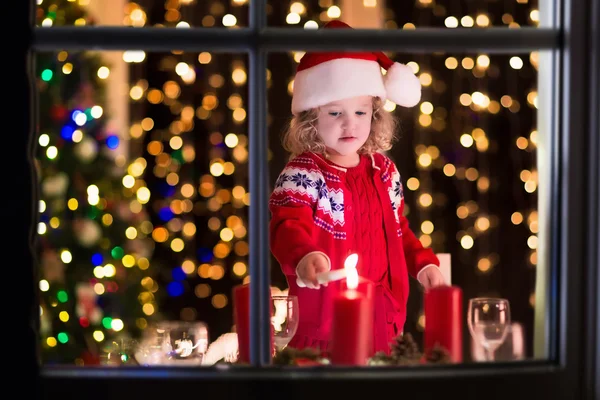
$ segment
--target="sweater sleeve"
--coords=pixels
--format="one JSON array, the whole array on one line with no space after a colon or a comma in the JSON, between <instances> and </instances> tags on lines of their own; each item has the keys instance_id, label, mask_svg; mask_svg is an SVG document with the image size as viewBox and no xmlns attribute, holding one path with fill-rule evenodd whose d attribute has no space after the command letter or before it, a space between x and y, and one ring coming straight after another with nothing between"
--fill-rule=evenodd
<instances>
[{"instance_id":1,"label":"sweater sleeve","mask_svg":"<svg viewBox=\"0 0 600 400\"><path fill-rule=\"evenodd\" d=\"M310 253L324 251L318 246L313 233L315 227L313 218L320 192L324 186L324 179L322 175L317 169L301 167L289 163L279 175L269 201L269 209L271 214L270 227L270 248L285 275L296 275L296 268L301 259Z\"/></svg>"},{"instance_id":2,"label":"sweater sleeve","mask_svg":"<svg viewBox=\"0 0 600 400\"><path fill-rule=\"evenodd\" d=\"M402 236L403 248L409 274L416 278L419 272L425 268L432 265L438 267L440 263L434 252L429 248L425 248L411 229L408 220L404 214L404 209L405 203L403 193L403 186L401 177L395 165L392 163L392 182L395 199L394 202L397 208L397 216L400 226Z\"/></svg>"},{"instance_id":3,"label":"sweater sleeve","mask_svg":"<svg viewBox=\"0 0 600 400\"><path fill-rule=\"evenodd\" d=\"M439 260L433 251L429 248L425 248L410 228L408 220L403 214L400 218L404 253L409 274L416 278L419 272L425 268L432 265L438 267L439 267ZM405 207L402 204L401 213Z\"/></svg>"}]
</instances>

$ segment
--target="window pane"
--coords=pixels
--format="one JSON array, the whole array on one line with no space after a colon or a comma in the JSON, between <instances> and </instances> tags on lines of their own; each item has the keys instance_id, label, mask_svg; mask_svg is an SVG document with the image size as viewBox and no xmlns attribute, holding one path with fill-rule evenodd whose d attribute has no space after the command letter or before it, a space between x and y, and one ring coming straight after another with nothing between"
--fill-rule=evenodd
<instances>
[{"instance_id":1,"label":"window pane","mask_svg":"<svg viewBox=\"0 0 600 400\"><path fill-rule=\"evenodd\" d=\"M300 27L310 28L320 26L333 19L340 19L356 28L385 29L413 29L422 27L455 28L470 28L505 27L509 28L528 27L537 27L540 23L540 12L538 0L479 0L473 1L451 0L434 1L430 0L394 1L376 0L310 0L281 2L273 0L268 1L268 23L273 26ZM544 4L544 13L548 13L549 4Z\"/></svg>"},{"instance_id":2,"label":"window pane","mask_svg":"<svg viewBox=\"0 0 600 400\"><path fill-rule=\"evenodd\" d=\"M217 1L189 0L141 0L137 1L123 0L36 0L38 5L36 25L45 27L60 26L87 26L91 25L100 26L165 27L227 27L231 28L248 26L248 0Z\"/></svg>"},{"instance_id":3,"label":"window pane","mask_svg":"<svg viewBox=\"0 0 600 400\"><path fill-rule=\"evenodd\" d=\"M543 320L534 319L536 303L536 275L542 279L549 267L538 260L538 252L547 252L546 232L540 232L540 224L547 216L549 161L549 131L538 131L539 113L538 106L548 104L538 102L538 66L540 53L528 54L451 54L417 55L388 53L393 60L409 66L419 79L422 89L420 101L412 107L402 107L389 100L383 104L384 112L398 118L397 141L386 154L397 165L403 187L404 213L417 240L449 263L451 283L462 290L463 300L460 315L464 323L463 342L465 362L483 360L483 349L477 345L471 352L471 336L466 324L468 299L478 297L499 297L508 299L515 333L514 342L516 355L509 356L510 338L497 353L498 360L534 358L534 336L544 336ZM333 269L342 268L347 253L357 252L364 261L360 276L385 285L390 256L380 256L387 251L374 237L386 240L380 225L386 219L366 205L372 200L384 210L391 205L368 195L377 189L360 189L349 172L341 183L326 174L340 169L334 156L321 164L310 157L300 157L300 164L288 164L290 153L305 151L316 129L351 135L357 127L329 131L320 118L343 118L343 109L311 114L291 121L292 92L299 90L298 105L308 109L322 98L324 103L334 100L335 86L329 82L341 73L341 89L360 86L345 69L320 76L317 65L306 70L300 84L294 78L303 52L270 54L269 59L269 119L270 123L272 207L278 209L278 224L285 220L285 212L309 202L306 224L313 232L303 240L282 228L277 233L279 248L304 246L305 250L295 260L309 252L313 243L313 251L325 251L331 260L338 259ZM423 287L411 276L404 333L410 333L423 351L426 324ZM288 254L276 249L273 259L272 280L274 286L293 295L308 296L305 289L298 288L289 266ZM291 343L299 346L324 344L307 334ZM314 314L313 305L300 301L300 318ZM316 192L318 170L322 169L325 182L324 196ZM304 320L305 326L313 324L316 330L333 326L323 320ZM287 148L282 149L282 134L293 126ZM537 295L543 304L545 289L543 283ZM405 253L411 233L403 232ZM541 160L537 150L540 143L546 148ZM360 75L362 80L377 79L366 73ZM546 197L546 205L540 209L537 201ZM406 256L409 270L413 253ZM324 299L318 307L328 308ZM300 210L292 214L300 219ZM401 258L396 247L393 254Z\"/></svg>"},{"instance_id":4,"label":"window pane","mask_svg":"<svg viewBox=\"0 0 600 400\"><path fill-rule=\"evenodd\" d=\"M248 181L247 90L247 56L242 54L111 52L62 52L38 54L39 125L36 164L40 180L39 233L40 310L43 361L47 364L93 365L98 363L129 364L136 361L133 349L144 350L153 325L160 322L173 321L203 322L211 341L232 330L232 286L243 282L247 274L248 241L247 230ZM172 358L185 360L185 350ZM201 338L201 329L190 333ZM197 348L206 350L206 341Z\"/></svg>"}]
</instances>

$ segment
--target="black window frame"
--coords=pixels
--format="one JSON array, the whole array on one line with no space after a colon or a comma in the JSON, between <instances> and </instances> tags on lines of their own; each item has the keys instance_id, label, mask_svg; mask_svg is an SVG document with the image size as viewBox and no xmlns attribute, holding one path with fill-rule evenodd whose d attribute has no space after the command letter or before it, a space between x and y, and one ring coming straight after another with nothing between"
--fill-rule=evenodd
<instances>
[{"instance_id":1,"label":"black window frame","mask_svg":"<svg viewBox=\"0 0 600 400\"><path fill-rule=\"evenodd\" d=\"M23 87L17 94L17 104L23 108L23 118L8 119L15 124L13 139L20 157L10 167L16 166L17 187L8 226L15 230L19 262L11 272L17 297L12 300L22 318L15 324L20 338L25 337L29 347L17 357L33 380L23 391L50 398L80 397L93 398L128 398L132 396L207 395L214 393L229 397L316 396L319 389L335 386L336 395L354 395L360 387L377 389L376 394L418 395L429 398L457 393L463 398L493 398L600 399L600 295L600 249L600 197L600 2L592 0L554 0L555 20L551 28L492 29L478 30L451 29L320 31L266 27L265 0L250 0L250 27L238 29L205 28L35 27L35 2L26 0L12 10L25 31L16 62L8 64ZM269 255L267 226L268 174L266 122L266 58L269 51L333 49L341 46L350 49L400 50L410 52L461 51L512 52L550 50L553 55L552 141L552 191L549 305L548 316L549 359L495 364L468 364L411 368L280 368L269 366ZM36 253L38 187L34 164L36 140L37 91L34 65L36 51L59 50L116 50L139 49L150 51L180 50L245 52L249 54L249 183L252 202L249 212L250 274L252 282L251 315L252 365L208 368L114 368L48 367L41 364L39 354L39 303Z\"/></svg>"}]
</instances>

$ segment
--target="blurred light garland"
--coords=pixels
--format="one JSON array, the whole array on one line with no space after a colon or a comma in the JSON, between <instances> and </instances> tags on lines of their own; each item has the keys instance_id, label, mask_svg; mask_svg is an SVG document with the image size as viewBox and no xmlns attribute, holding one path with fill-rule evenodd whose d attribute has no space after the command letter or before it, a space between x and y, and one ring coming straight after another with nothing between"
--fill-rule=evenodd
<instances>
[{"instance_id":1,"label":"blurred light garland","mask_svg":"<svg viewBox=\"0 0 600 400\"><path fill-rule=\"evenodd\" d=\"M173 253L167 261L170 278L164 289L150 273L141 279L140 304L145 315L152 316L157 310L155 294L163 290L173 297L182 296L189 286L197 298L210 300L213 308L220 309L227 305L228 297L223 287L215 284L226 276L248 282L246 208L249 204L246 167L248 155L246 128L247 111L243 95L247 82L245 59L235 58L225 66L220 55L203 52L193 55L175 51L162 58L160 67L168 77L160 87L149 87L147 79L139 78L130 85L129 95L133 105L163 105L175 116L167 129L156 129L153 116L143 115L130 125L128 142L145 144L138 157L126 166L127 172L122 178L122 194L128 199L130 211L135 214L147 209L155 212L160 223L154 224L147 220L126 229L127 239L147 236ZM534 51L529 57L482 54L461 55L437 54L404 60L421 80L424 95L415 112L413 154L415 162L413 173L403 172L404 183L416 211L407 206L407 213L418 212L419 225L413 228L423 245L438 250L459 247L461 263L468 259L483 280L502 262L493 232L507 223L527 229L526 263L535 267L538 229L536 202L538 180L534 161L538 132L513 123L512 129L520 130L509 156L520 159L523 164L517 174L522 206L511 213L508 221L494 214L488 203L499 184L486 158L498 148L491 117L501 115L510 120L525 107L537 110L537 91L533 86L522 99L523 87L511 80L505 93L486 89L486 83L509 69L536 75L539 55ZM485 28L491 26L504 26L511 29L539 25L539 10L526 0L516 0L500 14L476 6L461 11L451 2L415 1L413 15L396 15L393 7L380 0L363 0L363 7L383 6L383 29L413 29L423 26L454 28ZM166 0L164 4L164 21L152 26L172 26L182 28L192 26L236 28L243 25L248 13L246 0L218 1L206 4L192 0ZM315 29L331 19L344 18L344 2L329 0L290 1L284 15L278 17L282 25ZM150 259L119 251L114 247L105 255L98 254L92 262L96 279L94 290L98 295L115 288L102 282L118 273L115 263L148 271ZM71 122L60 130L61 139L81 143L82 155L94 147L85 135L85 125L104 114L101 106L95 105L85 109L60 111L69 113ZM94 218L100 218L103 225L109 225L113 214L104 212L108 194L89 184L86 199L68 199L68 209L75 210L87 203ZM461 227L454 237L447 237L448 196L438 191L440 176L450 179L462 200L453 206ZM140 1L127 3L124 26L148 26L148 6ZM200 165L194 133L196 120L204 122L210 131L207 163ZM43 82L50 82L56 74L69 74L75 68L65 51L58 55L59 68L45 68L39 76ZM43 214L49 205L43 201L40 205L41 218L38 230L41 236L61 227L61 219ZM61 145L44 132L38 141L50 161L61 156ZM144 51L125 51L123 57L135 75L136 66L149 61ZM52 26L62 19L59 7L51 6L45 15L38 12L39 25ZM104 330L123 327L119 319L106 317L93 335L97 341L104 340ZM463 164L450 155L448 148L470 153L471 164ZM104 138L102 145L115 150L120 144L118 135ZM195 319L196 306L190 305L179 312L182 319ZM462 88L450 102L444 101L449 85ZM69 292L57 292L54 307L70 300ZM164 185L151 191L146 181L150 175ZM60 260L67 265L73 259L68 249L61 249ZM49 345L64 341L68 336L60 334L46 338ZM300 62L303 52L289 52L292 66ZM98 79L106 79L110 71L107 66L97 70ZM203 86L200 101L193 97L191 87ZM288 95L293 94L293 74L285 80ZM40 289L47 292L53 283L42 279ZM388 101L385 106L386 111L397 113L396 105ZM271 71L267 71L267 86L271 90L274 83ZM85 17L74 19L74 25L86 25ZM454 82L447 82L443 76L451 70ZM199 217L206 219L206 228L195 223ZM271 16L276 5L268 4L267 9ZM150 160L154 166L151 172L146 170ZM142 329L146 323L140 318L138 325ZM125 160L116 160L118 165L124 166Z\"/></svg>"}]
</instances>

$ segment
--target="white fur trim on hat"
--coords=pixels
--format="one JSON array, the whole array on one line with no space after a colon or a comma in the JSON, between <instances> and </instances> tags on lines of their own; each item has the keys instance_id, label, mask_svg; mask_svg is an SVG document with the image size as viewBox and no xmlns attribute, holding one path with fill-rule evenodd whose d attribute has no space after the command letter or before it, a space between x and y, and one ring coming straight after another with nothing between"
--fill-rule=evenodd
<instances>
[{"instance_id":1,"label":"white fur trim on hat","mask_svg":"<svg viewBox=\"0 0 600 400\"><path fill-rule=\"evenodd\" d=\"M301 112L327 104L342 99L366 95L380 97L385 100L386 94L380 65L376 62L368 60L347 58L340 58L322 63L298 72L295 77L293 86L292 113L296 115Z\"/></svg>"},{"instance_id":2,"label":"white fur trim on hat","mask_svg":"<svg viewBox=\"0 0 600 400\"><path fill-rule=\"evenodd\" d=\"M387 95L387 98L398 105L406 107L413 107L420 101L421 95L421 86L419 78L415 75L413 71L409 66L395 62L388 70L384 78L384 82Z\"/></svg>"}]
</instances>

